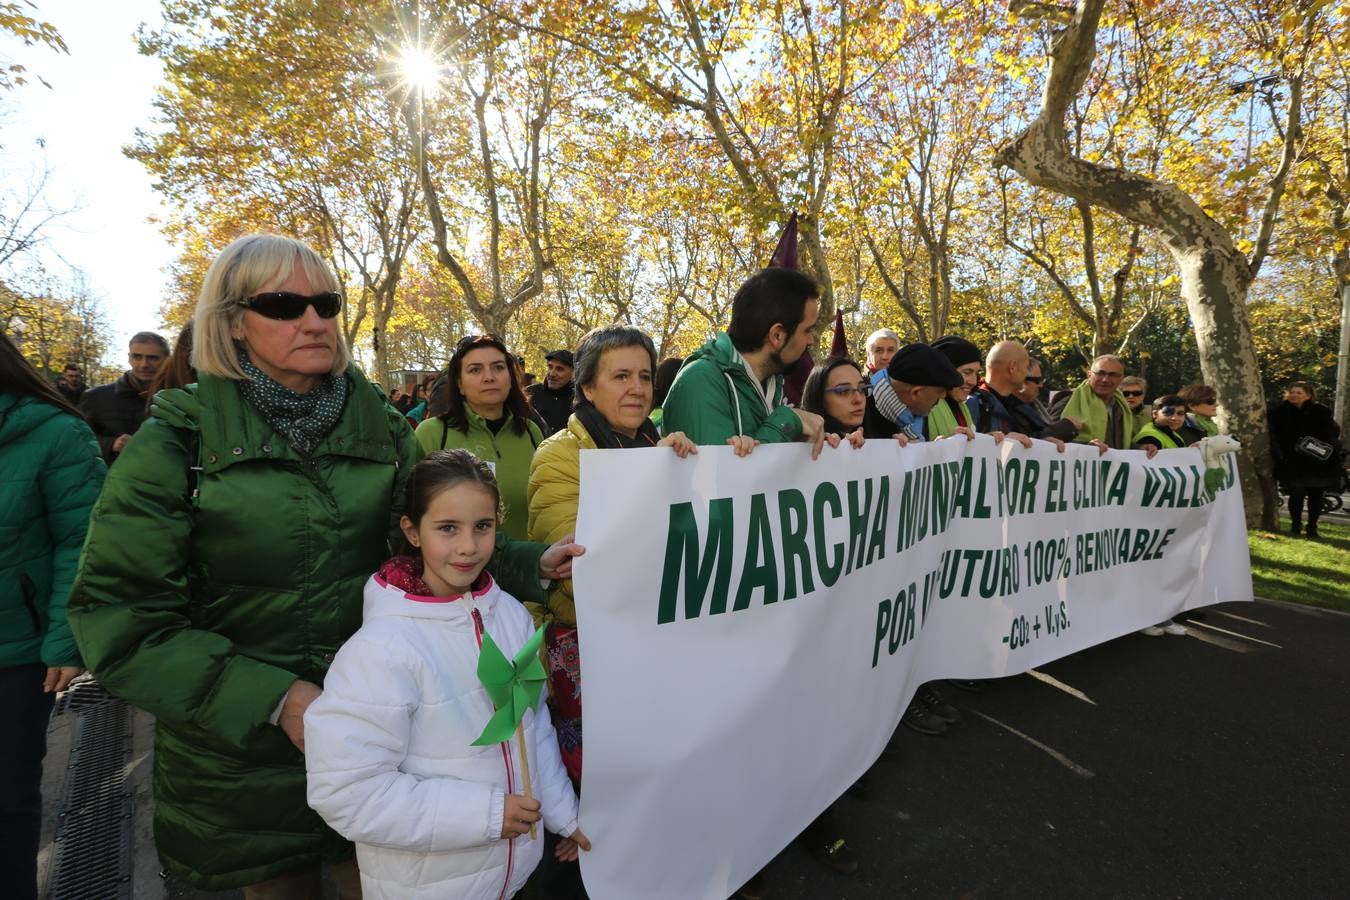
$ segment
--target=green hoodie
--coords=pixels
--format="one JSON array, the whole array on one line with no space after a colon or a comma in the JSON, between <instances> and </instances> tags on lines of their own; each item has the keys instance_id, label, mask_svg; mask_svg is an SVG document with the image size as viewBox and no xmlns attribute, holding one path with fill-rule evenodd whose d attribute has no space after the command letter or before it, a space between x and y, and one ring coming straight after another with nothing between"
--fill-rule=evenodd
<instances>
[{"instance_id":1,"label":"green hoodie","mask_svg":"<svg viewBox=\"0 0 1350 900\"><path fill-rule=\"evenodd\" d=\"M0 668L39 663L49 667L80 666L80 657L66 620L66 602L84 540L90 513L107 471L91 429L83 420L47 402L0 391Z\"/></svg>"},{"instance_id":2,"label":"green hoodie","mask_svg":"<svg viewBox=\"0 0 1350 900\"><path fill-rule=\"evenodd\" d=\"M228 379L202 374L199 384L157 394L150 417L126 445L95 508L67 614L88 667L113 694L156 715L155 836L161 859L169 871L204 889L219 890L255 883L319 860L345 858L353 851L306 803L305 759L270 717L296 678L321 684L337 650L361 624L364 583L389 554L409 472L422 453L405 421L352 365L348 398L338 423L308 457L292 449ZM502 585L533 585L535 598L543 596L536 575L541 545L523 545L513 564L504 560L501 544L490 566Z\"/></svg>"},{"instance_id":3,"label":"green hoodie","mask_svg":"<svg viewBox=\"0 0 1350 900\"><path fill-rule=\"evenodd\" d=\"M763 443L779 443L797 441L802 435L801 422L795 412L785 404L782 374L773 376L766 391L762 391L727 334L719 333L715 338L691 354L679 371L663 406L663 434L682 432L697 445L719 445L736 435L749 435Z\"/></svg>"}]
</instances>

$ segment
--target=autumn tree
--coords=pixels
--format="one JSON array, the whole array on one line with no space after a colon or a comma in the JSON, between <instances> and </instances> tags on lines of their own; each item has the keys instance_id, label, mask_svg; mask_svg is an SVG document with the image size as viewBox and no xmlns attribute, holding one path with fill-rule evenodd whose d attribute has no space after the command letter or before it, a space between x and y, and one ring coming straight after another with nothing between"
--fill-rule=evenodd
<instances>
[{"instance_id":1,"label":"autumn tree","mask_svg":"<svg viewBox=\"0 0 1350 900\"><path fill-rule=\"evenodd\" d=\"M1249 522L1273 529L1275 522L1275 491L1260 375L1246 308L1247 291L1267 254L1279 205L1297 147L1302 71L1297 67L1291 79L1286 141L1280 167L1270 180L1251 257L1238 251L1228 231L1176 185L1089 161L1075 154L1066 130L1067 112L1090 75L1106 0L1080 0L1071 12L1064 11L1054 30L1042 105L1037 118L996 156L996 164L1015 170L1032 184L1111 211L1162 234L1180 269L1181 290L1196 330L1204 378L1219 392L1221 425L1244 441L1242 480ZM1295 55L1308 52L1319 8L1304 4L1291 44Z\"/></svg>"},{"instance_id":2,"label":"autumn tree","mask_svg":"<svg viewBox=\"0 0 1350 900\"><path fill-rule=\"evenodd\" d=\"M402 266L418 230L416 176L409 165L399 105L386 95L375 68L386 63L380 48L353 42L351 23L369 16L361 5L296 0L263 7L250 0L206 4L195 0L176 0L165 5L165 28L139 36L141 51L165 62L165 83L157 95L157 127L138 131L136 143L126 150L157 178L157 188L181 210L182 221L170 224L170 233L185 238L183 273L196 276L227 241L250 231L279 230L305 239L327 258L347 286L342 327L354 347L358 334L370 334L377 379L387 379L388 359L380 340L393 313ZM184 293L195 296L195 283Z\"/></svg>"}]
</instances>

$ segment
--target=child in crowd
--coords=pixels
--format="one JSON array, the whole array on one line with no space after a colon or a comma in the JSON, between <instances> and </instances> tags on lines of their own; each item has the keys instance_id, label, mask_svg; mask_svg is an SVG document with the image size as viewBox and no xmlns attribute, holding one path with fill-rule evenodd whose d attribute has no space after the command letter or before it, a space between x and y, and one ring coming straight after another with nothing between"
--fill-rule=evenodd
<instances>
[{"instance_id":1,"label":"child in crowd","mask_svg":"<svg viewBox=\"0 0 1350 900\"><path fill-rule=\"evenodd\" d=\"M500 506L498 487L489 466L465 450L434 451L411 471L401 527L414 555L391 558L366 584L362 626L337 653L320 696L304 715L309 804L337 831L355 843L365 898L494 898L516 895L542 857L543 834L530 828L537 821L561 836L557 858L572 861L591 844L577 826L577 798L564 769L546 704L526 713L523 724L533 798L524 795L519 741L472 747L495 711L476 674L484 631L510 660L534 632L530 615L516 599L501 590L484 567L493 553Z\"/></svg>"},{"instance_id":2,"label":"child in crowd","mask_svg":"<svg viewBox=\"0 0 1350 900\"><path fill-rule=\"evenodd\" d=\"M1171 393L1156 398L1152 404L1152 421L1140 429L1135 436L1135 448L1140 449L1151 445L1163 450L1184 448L1189 442L1180 432L1186 420L1187 406L1180 396ZM1184 635L1188 633L1187 628L1171 619L1141 629L1140 634L1155 636L1163 634Z\"/></svg>"},{"instance_id":3,"label":"child in crowd","mask_svg":"<svg viewBox=\"0 0 1350 900\"><path fill-rule=\"evenodd\" d=\"M1152 404L1152 418L1150 423L1136 431L1134 443L1136 450L1152 444L1162 450L1184 448L1195 441L1182 432L1187 419L1188 408L1184 400L1177 394L1168 394L1156 398Z\"/></svg>"}]
</instances>

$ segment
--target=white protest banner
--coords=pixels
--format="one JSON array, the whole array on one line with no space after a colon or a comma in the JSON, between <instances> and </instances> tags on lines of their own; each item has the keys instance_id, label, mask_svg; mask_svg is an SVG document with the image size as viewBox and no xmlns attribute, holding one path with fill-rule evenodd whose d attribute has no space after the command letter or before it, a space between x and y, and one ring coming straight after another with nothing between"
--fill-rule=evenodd
<instances>
[{"instance_id":1,"label":"white protest banner","mask_svg":"<svg viewBox=\"0 0 1350 900\"><path fill-rule=\"evenodd\" d=\"M725 898L770 860L877 759L919 683L942 678L978 679L1014 674L1203 605L1253 597L1242 503L1230 457L1223 485L1213 496L1205 492L1200 451L1118 452L1071 445L1063 454L1041 441L1031 449L983 436L901 448L888 440L824 450L813 462L805 445L761 446L743 460L726 448L705 447L685 461L666 449L583 451L577 540L588 548L575 567L583 698L584 756L581 821L595 848L582 856L583 879L595 900Z\"/></svg>"}]
</instances>

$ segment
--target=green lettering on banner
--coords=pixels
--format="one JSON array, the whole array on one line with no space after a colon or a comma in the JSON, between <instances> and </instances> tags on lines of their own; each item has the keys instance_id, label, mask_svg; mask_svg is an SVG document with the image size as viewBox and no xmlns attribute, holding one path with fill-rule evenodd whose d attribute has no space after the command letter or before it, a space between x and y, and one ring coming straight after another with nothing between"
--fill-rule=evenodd
<instances>
[{"instance_id":1,"label":"green lettering on banner","mask_svg":"<svg viewBox=\"0 0 1350 900\"><path fill-rule=\"evenodd\" d=\"M1045 513L1061 512L1067 510L1067 497L1065 493L1065 465L1063 460L1049 460L1048 467L1046 501L1044 508Z\"/></svg>"},{"instance_id":2,"label":"green lettering on banner","mask_svg":"<svg viewBox=\"0 0 1350 900\"><path fill-rule=\"evenodd\" d=\"M765 606L778 601L778 565L773 553L773 540L765 496L758 493L751 497L750 525L741 577L733 607L734 612L748 608L752 592L759 588L763 588L763 602Z\"/></svg>"},{"instance_id":3,"label":"green lettering on banner","mask_svg":"<svg viewBox=\"0 0 1350 900\"><path fill-rule=\"evenodd\" d=\"M867 555L864 565L870 565L877 560L885 560L886 527L889 520L889 476L881 476L877 500L877 506L874 513L872 530L868 545Z\"/></svg>"},{"instance_id":4,"label":"green lettering on banner","mask_svg":"<svg viewBox=\"0 0 1350 900\"><path fill-rule=\"evenodd\" d=\"M842 513L842 504L838 490L831 482L822 482L816 488L813 506L813 526L816 558L820 580L825 587L833 586L840 576L845 562L846 547L842 541L832 545L836 554L830 562L827 552L825 510L827 504L831 509L830 518L839 518Z\"/></svg>"},{"instance_id":5,"label":"green lettering on banner","mask_svg":"<svg viewBox=\"0 0 1350 900\"><path fill-rule=\"evenodd\" d=\"M784 586L783 600L791 600L797 596L797 572L800 565L802 589L802 594L811 594L815 589L810 554L806 539L808 521L806 500L802 493L795 489L786 489L778 493L780 525L780 538L783 549Z\"/></svg>"},{"instance_id":6,"label":"green lettering on banner","mask_svg":"<svg viewBox=\"0 0 1350 900\"><path fill-rule=\"evenodd\" d=\"M713 599L709 609L710 614L724 613L730 580L732 557L733 506L731 498L716 498L709 503L708 530L700 559L698 525L694 516L692 503L686 502L671 505L661 591L658 606L658 625L675 621L682 570L685 604L685 619L692 619L701 616L704 599L711 583L713 590ZM714 565L716 576L713 582Z\"/></svg>"},{"instance_id":7,"label":"green lettering on banner","mask_svg":"<svg viewBox=\"0 0 1350 900\"><path fill-rule=\"evenodd\" d=\"M859 498L860 489L858 481L850 481L847 486L848 504L847 524L849 529L848 558L844 574L848 574L861 565L865 555L869 529L868 529L872 500L873 485L870 479L865 479L862 484L863 500Z\"/></svg>"}]
</instances>

